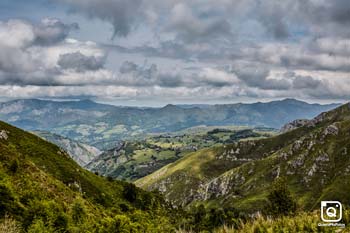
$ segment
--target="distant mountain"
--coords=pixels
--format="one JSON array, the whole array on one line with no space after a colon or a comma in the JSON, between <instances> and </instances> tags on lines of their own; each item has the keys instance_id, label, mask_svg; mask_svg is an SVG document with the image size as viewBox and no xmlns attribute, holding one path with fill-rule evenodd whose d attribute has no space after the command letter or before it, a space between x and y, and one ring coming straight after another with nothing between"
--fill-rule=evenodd
<instances>
[{"instance_id":1,"label":"distant mountain","mask_svg":"<svg viewBox=\"0 0 350 233\"><path fill-rule=\"evenodd\" d=\"M59 135L44 131L34 131L33 133L50 142L58 146L67 152L72 158L75 161L81 166L83 167L90 162L100 154L102 153L100 150L94 147L73 140Z\"/></svg>"},{"instance_id":2,"label":"distant mountain","mask_svg":"<svg viewBox=\"0 0 350 233\"><path fill-rule=\"evenodd\" d=\"M212 105L204 106L184 106L168 105L162 108L150 108L120 107L96 103L89 100L61 102L30 99L26 100L16 100L0 104L0 119L27 130L40 130L52 132L96 147L103 150L114 147L118 139L134 138L150 133L173 132L199 125L216 126L233 125L260 126L278 128L290 121L301 118L311 118L324 111L329 110L339 105L333 104L328 105L310 104L292 99L264 103Z\"/></svg>"},{"instance_id":3,"label":"distant mountain","mask_svg":"<svg viewBox=\"0 0 350 233\"><path fill-rule=\"evenodd\" d=\"M163 193L168 200L172 201L175 205L190 206L202 203L210 207L230 206L240 210L251 212L260 211L266 206L267 196L271 188L273 181L279 177L285 177L292 194L296 199L300 208L306 210L318 209L321 200L336 200L349 204L350 181L350 104L345 104L331 111L323 113L308 121L304 120L292 123L293 127L280 135L265 139L250 141L244 141L232 144L197 151L189 154L177 161L164 167L150 175L135 181L137 185L148 190L158 190Z\"/></svg>"},{"instance_id":4,"label":"distant mountain","mask_svg":"<svg viewBox=\"0 0 350 233\"><path fill-rule=\"evenodd\" d=\"M170 211L167 205L159 195L143 191L128 183L120 181L114 181L96 175L82 168L72 160L68 154L55 145L44 140L32 134L23 131L0 121L0 206L1 232L173 232L173 221L169 219ZM13 225L4 223L4 218Z\"/></svg>"}]
</instances>

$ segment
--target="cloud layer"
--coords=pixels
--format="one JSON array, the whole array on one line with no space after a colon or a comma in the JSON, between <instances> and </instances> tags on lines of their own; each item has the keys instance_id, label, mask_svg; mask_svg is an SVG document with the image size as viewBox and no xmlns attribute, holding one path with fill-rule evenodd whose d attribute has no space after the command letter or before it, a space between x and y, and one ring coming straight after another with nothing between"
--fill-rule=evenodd
<instances>
[{"instance_id":1,"label":"cloud layer","mask_svg":"<svg viewBox=\"0 0 350 233\"><path fill-rule=\"evenodd\" d=\"M203 0L172 0L168 1L154 0L56 0L52 3L66 8L62 14L73 15L86 24L91 21L102 25L106 23L112 27L112 31L105 31L106 43L93 42L95 37L89 37L79 34L79 23L68 23L56 18L44 18L39 22L14 18L0 21L0 97L6 98L29 97L41 97L94 96L100 98L123 98L136 101L150 98L155 101L182 100L193 102L208 100L263 99L290 97L320 100L347 100L350 92L350 0L315 0L311 1L299 0L276 1L272 0ZM73 39L74 35L78 35L79 39Z\"/></svg>"}]
</instances>

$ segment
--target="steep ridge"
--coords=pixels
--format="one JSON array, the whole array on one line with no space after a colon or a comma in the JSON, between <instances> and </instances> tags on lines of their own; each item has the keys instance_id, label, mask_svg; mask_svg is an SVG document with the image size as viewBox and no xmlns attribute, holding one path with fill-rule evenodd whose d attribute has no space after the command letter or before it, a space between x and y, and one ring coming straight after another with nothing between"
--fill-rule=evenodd
<instances>
[{"instance_id":1,"label":"steep ridge","mask_svg":"<svg viewBox=\"0 0 350 233\"><path fill-rule=\"evenodd\" d=\"M95 158L100 154L103 153L98 149L96 148L86 144L78 142L74 140L59 135L44 131L34 131L33 133L50 142L58 146L67 152L72 158L75 161L81 166L83 167L93 160Z\"/></svg>"},{"instance_id":2,"label":"steep ridge","mask_svg":"<svg viewBox=\"0 0 350 233\"><path fill-rule=\"evenodd\" d=\"M166 204L160 196L143 191L130 184L119 181L113 181L96 175L83 169L71 159L69 155L58 147L32 134L23 131L0 121L0 219L7 215L14 217L25 231L38 232L118 232L122 230L130 232L171 232L172 226L168 217L168 209Z\"/></svg>"},{"instance_id":3,"label":"steep ridge","mask_svg":"<svg viewBox=\"0 0 350 233\"><path fill-rule=\"evenodd\" d=\"M253 141L239 142L231 145L202 150L188 155L176 162L165 167L146 177L136 181L137 185L149 190L158 190L165 194L165 197L176 205L189 206L201 203L211 206L231 206L238 209L252 212L262 210L266 203L266 197L273 181L278 177L286 177L288 185L298 202L299 207L306 210L318 207L320 200L338 200L349 204L350 182L350 105L346 104L332 111L323 113L300 127L271 138Z\"/></svg>"}]
</instances>

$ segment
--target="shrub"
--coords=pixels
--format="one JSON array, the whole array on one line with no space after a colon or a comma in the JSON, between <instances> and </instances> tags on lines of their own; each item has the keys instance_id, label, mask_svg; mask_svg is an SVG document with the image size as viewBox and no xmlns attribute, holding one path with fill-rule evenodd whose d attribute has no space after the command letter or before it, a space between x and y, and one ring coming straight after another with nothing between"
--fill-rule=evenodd
<instances>
[{"instance_id":1,"label":"shrub","mask_svg":"<svg viewBox=\"0 0 350 233\"><path fill-rule=\"evenodd\" d=\"M66 230L68 226L68 219L67 215L61 212L56 216L56 217L53 223L53 225L56 230L56 232L66 232Z\"/></svg>"},{"instance_id":2,"label":"shrub","mask_svg":"<svg viewBox=\"0 0 350 233\"><path fill-rule=\"evenodd\" d=\"M17 204L15 197L12 191L6 184L1 184L0 182L0 218L4 217L6 213L13 213L17 208L18 207Z\"/></svg>"},{"instance_id":3,"label":"shrub","mask_svg":"<svg viewBox=\"0 0 350 233\"><path fill-rule=\"evenodd\" d=\"M42 232L49 233L53 233L54 231L50 226L43 224L45 223L41 220L43 219L38 219L34 221L30 226L28 230L28 233L44 233Z\"/></svg>"},{"instance_id":4,"label":"shrub","mask_svg":"<svg viewBox=\"0 0 350 233\"><path fill-rule=\"evenodd\" d=\"M287 187L286 180L283 178L279 178L273 183L271 192L269 193L268 198L269 203L267 209L268 213L274 216L294 214L297 206L296 203Z\"/></svg>"},{"instance_id":5,"label":"shrub","mask_svg":"<svg viewBox=\"0 0 350 233\"><path fill-rule=\"evenodd\" d=\"M13 159L15 160L12 160L9 166L9 171L13 173L16 173L19 167L19 163L18 159Z\"/></svg>"},{"instance_id":6,"label":"shrub","mask_svg":"<svg viewBox=\"0 0 350 233\"><path fill-rule=\"evenodd\" d=\"M137 197L137 189L135 185L130 183L126 183L128 184L125 184L123 192L123 195L125 199L132 203L136 201Z\"/></svg>"}]
</instances>

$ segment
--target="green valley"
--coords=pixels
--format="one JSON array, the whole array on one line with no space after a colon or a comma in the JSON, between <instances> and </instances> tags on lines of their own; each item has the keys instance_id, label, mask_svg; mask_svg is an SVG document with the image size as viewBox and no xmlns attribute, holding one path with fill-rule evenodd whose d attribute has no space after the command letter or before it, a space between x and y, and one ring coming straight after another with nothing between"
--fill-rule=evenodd
<instances>
[{"instance_id":1,"label":"green valley","mask_svg":"<svg viewBox=\"0 0 350 233\"><path fill-rule=\"evenodd\" d=\"M292 194L296 198L299 209L307 211L318 209L321 200L338 200L348 206L350 188L350 160L348 154L350 150L350 105L346 104L330 112L324 113L296 128L279 135L265 139L244 141L222 146L217 146L190 153L179 160L164 167L152 174L136 181L137 185L148 190L158 190L164 194L167 200L171 201L174 205L188 207L204 204L208 208L217 208L221 206L230 206L241 211L253 213L263 210L267 203L267 196L274 180L280 177L285 178Z\"/></svg>"},{"instance_id":2,"label":"green valley","mask_svg":"<svg viewBox=\"0 0 350 233\"><path fill-rule=\"evenodd\" d=\"M258 128L252 129L247 127L229 126L222 127L216 126L209 127L199 126L177 132L165 134L147 136L144 140L124 141L119 143L116 147L101 154L93 159L90 163L85 166L88 170L95 172L101 175L129 181L133 181L149 174L159 169L164 166L177 160L192 152L209 147L229 144L240 140L265 138L275 134L276 130L265 128Z\"/></svg>"}]
</instances>

